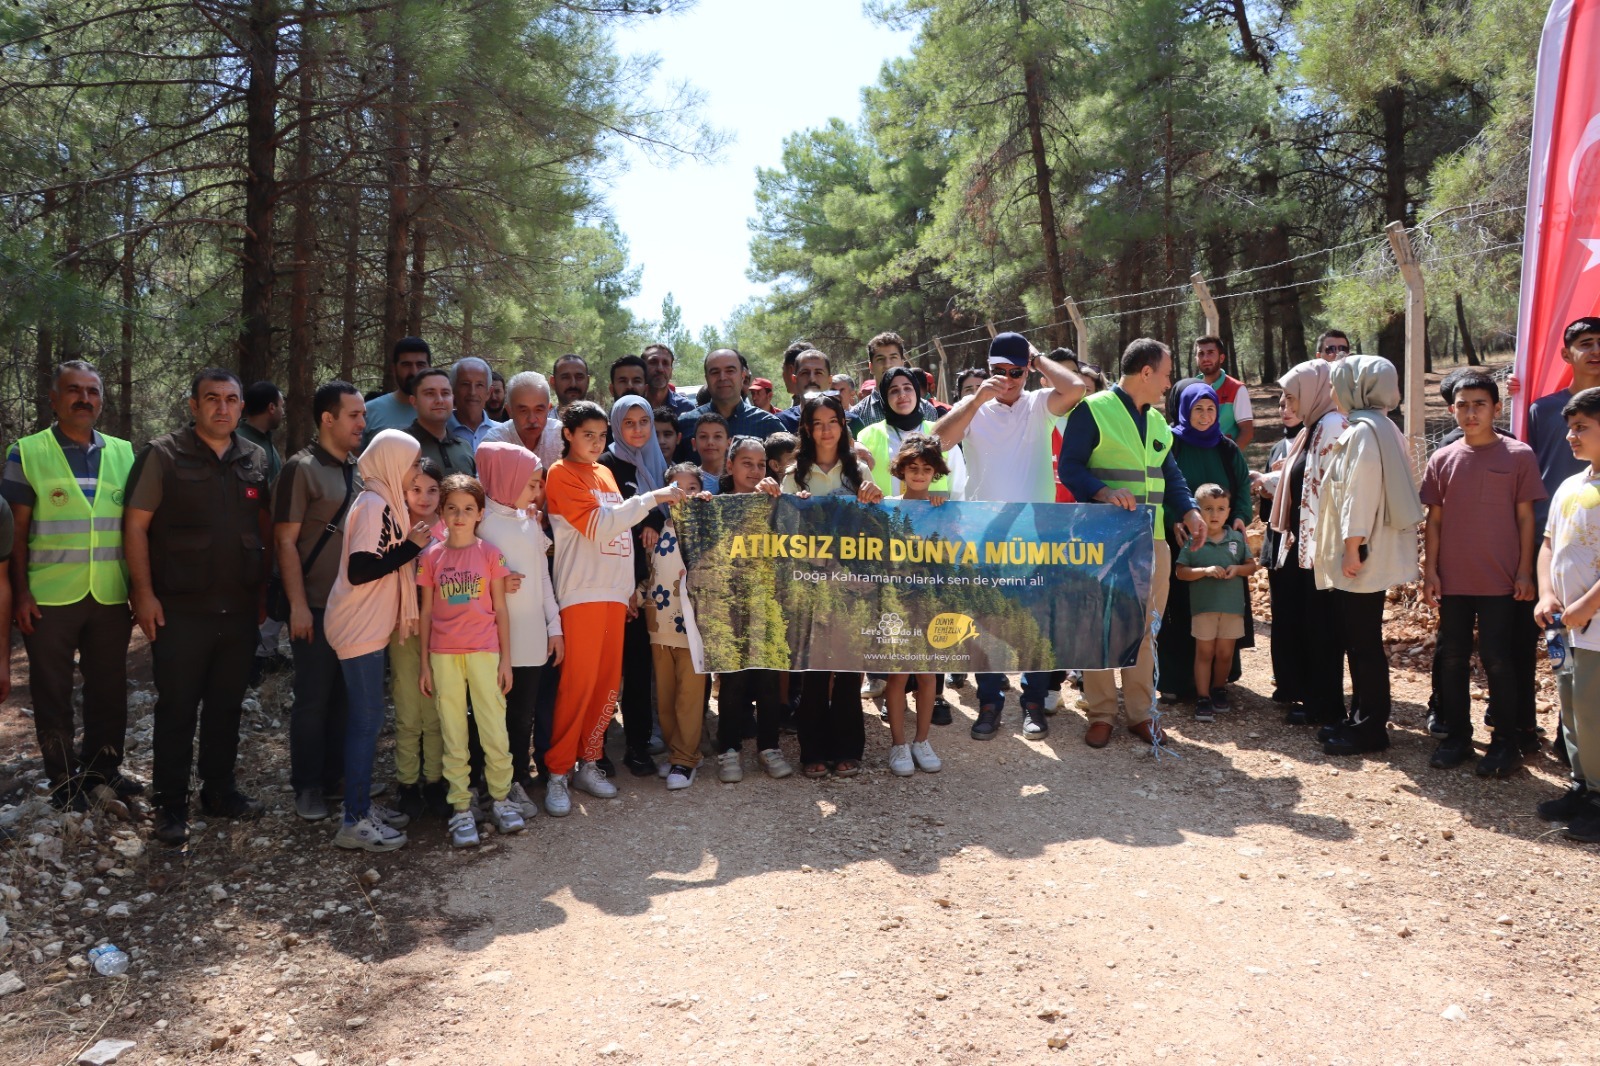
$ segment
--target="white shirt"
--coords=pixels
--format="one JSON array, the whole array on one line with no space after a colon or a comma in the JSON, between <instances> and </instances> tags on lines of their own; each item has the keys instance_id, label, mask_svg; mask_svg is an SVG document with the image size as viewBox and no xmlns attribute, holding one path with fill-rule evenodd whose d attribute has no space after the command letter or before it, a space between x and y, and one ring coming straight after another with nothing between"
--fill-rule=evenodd
<instances>
[{"instance_id":1,"label":"white shirt","mask_svg":"<svg viewBox=\"0 0 1600 1066\"><path fill-rule=\"evenodd\" d=\"M563 635L559 611L548 569L547 552L550 543L539 524L524 511L514 511L490 499L478 531L480 538L500 551L510 571L523 574L523 580L517 592L507 594L505 603L510 619L510 646L512 667L543 666L548 659L548 637Z\"/></svg>"},{"instance_id":2,"label":"white shirt","mask_svg":"<svg viewBox=\"0 0 1600 1066\"><path fill-rule=\"evenodd\" d=\"M540 461L542 467L547 468L561 457L562 443L559 420L553 413L547 422L539 446L532 451ZM524 446L513 421L508 421L501 423L496 423L486 432L478 443L492 442L507 443Z\"/></svg>"},{"instance_id":3,"label":"white shirt","mask_svg":"<svg viewBox=\"0 0 1600 1066\"><path fill-rule=\"evenodd\" d=\"M967 471L963 500L1011 503L1054 503L1056 478L1051 435L1057 420L1048 407L1055 390L1043 389L1024 393L1009 407L992 398L981 405L974 414L961 443Z\"/></svg>"},{"instance_id":4,"label":"white shirt","mask_svg":"<svg viewBox=\"0 0 1600 1066\"><path fill-rule=\"evenodd\" d=\"M1545 534L1550 541L1553 552L1550 563L1551 585L1557 599L1566 604L1574 603L1600 580L1600 476L1590 467L1562 482L1551 501ZM1591 624L1586 631L1572 633L1572 646L1592 651L1600 651L1600 625Z\"/></svg>"}]
</instances>

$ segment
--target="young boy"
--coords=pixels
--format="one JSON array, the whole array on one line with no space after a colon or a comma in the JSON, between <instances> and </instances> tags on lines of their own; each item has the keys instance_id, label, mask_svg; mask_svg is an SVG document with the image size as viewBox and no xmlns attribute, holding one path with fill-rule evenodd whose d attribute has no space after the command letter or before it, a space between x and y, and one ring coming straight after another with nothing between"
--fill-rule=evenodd
<instances>
[{"instance_id":1,"label":"young boy","mask_svg":"<svg viewBox=\"0 0 1600 1066\"><path fill-rule=\"evenodd\" d=\"M1571 672L1557 675L1562 721L1570 759L1572 786L1564 796L1538 804L1537 813L1543 820L1568 822L1564 836L1585 843L1600 843L1600 628L1591 624L1600 603L1600 388L1589 388L1575 394L1564 408L1572 454L1587 465L1562 483L1551 502L1548 525L1538 563L1539 600L1535 615L1540 626L1548 626L1558 617L1565 632ZM1587 781L1588 768L1597 770L1594 783Z\"/></svg>"},{"instance_id":2,"label":"young boy","mask_svg":"<svg viewBox=\"0 0 1600 1066\"><path fill-rule=\"evenodd\" d=\"M770 434L765 440L767 474L779 483L793 464L795 454L798 448L798 438L793 434L783 431Z\"/></svg>"},{"instance_id":3,"label":"young boy","mask_svg":"<svg viewBox=\"0 0 1600 1066\"><path fill-rule=\"evenodd\" d=\"M1475 769L1480 777L1508 777L1521 765L1524 740L1536 737L1533 684L1517 670L1515 645L1532 637L1519 604L1535 599L1535 502L1546 498L1534 452L1526 444L1499 436L1493 423L1501 408L1498 384L1483 373L1470 373L1456 378L1450 408L1462 438L1437 450L1428 462L1419 498L1427 508L1423 599L1440 610L1433 697L1445 736L1429 760L1432 767L1446 769L1458 767L1473 754L1469 683L1475 621L1479 632L1478 653L1487 677L1494 713L1488 750Z\"/></svg>"},{"instance_id":4,"label":"young boy","mask_svg":"<svg viewBox=\"0 0 1600 1066\"><path fill-rule=\"evenodd\" d=\"M654 409L653 414L655 432L663 456L670 462L673 458L680 441L680 434L676 423L677 412L669 406L662 406Z\"/></svg>"},{"instance_id":5,"label":"young boy","mask_svg":"<svg viewBox=\"0 0 1600 1066\"><path fill-rule=\"evenodd\" d=\"M725 462L729 439L727 420L715 411L708 411L699 417L694 437L694 446L698 454L704 490L716 494L718 486L725 471Z\"/></svg>"},{"instance_id":6,"label":"young boy","mask_svg":"<svg viewBox=\"0 0 1600 1066\"><path fill-rule=\"evenodd\" d=\"M1191 632L1195 642L1194 675L1197 697L1194 719L1200 722L1213 722L1215 712L1232 709L1225 685L1232 665L1235 643L1245 635L1244 614L1250 607L1245 579L1258 568L1243 533L1229 527L1230 495L1220 484L1204 484L1195 493L1196 502L1207 529L1207 540L1198 548L1185 547L1179 554L1175 573L1178 579L1195 583L1190 591Z\"/></svg>"}]
</instances>

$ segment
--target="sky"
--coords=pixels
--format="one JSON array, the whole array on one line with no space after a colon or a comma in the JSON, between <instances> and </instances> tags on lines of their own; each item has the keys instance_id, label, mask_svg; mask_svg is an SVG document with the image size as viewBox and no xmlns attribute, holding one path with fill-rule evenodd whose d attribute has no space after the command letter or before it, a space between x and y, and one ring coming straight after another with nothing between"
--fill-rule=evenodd
<instances>
[{"instance_id":1,"label":"sky","mask_svg":"<svg viewBox=\"0 0 1600 1066\"><path fill-rule=\"evenodd\" d=\"M749 219L755 215L755 169L780 164L784 136L838 117L852 122L860 118L862 89L876 82L881 62L909 52L914 33L891 30L867 19L859 0L702 0L685 15L643 19L617 34L618 49L625 53L658 53L660 85L686 80L704 93L704 119L732 137L718 159L705 164L686 159L667 169L629 148L627 168L606 195L618 225L629 242L631 264L642 269L639 294L627 303L637 316L659 320L663 297L670 291L684 312L684 324L697 335L703 325L721 326L737 306L766 287L748 280Z\"/></svg>"}]
</instances>

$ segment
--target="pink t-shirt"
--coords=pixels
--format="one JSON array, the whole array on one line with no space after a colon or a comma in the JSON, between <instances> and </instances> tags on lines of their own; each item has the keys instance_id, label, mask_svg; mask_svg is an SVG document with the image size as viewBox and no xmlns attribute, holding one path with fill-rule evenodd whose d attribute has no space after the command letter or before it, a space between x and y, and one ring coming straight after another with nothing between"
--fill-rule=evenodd
<instances>
[{"instance_id":1,"label":"pink t-shirt","mask_svg":"<svg viewBox=\"0 0 1600 1066\"><path fill-rule=\"evenodd\" d=\"M1534 451L1524 443L1502 437L1489 444L1474 448L1461 439L1436 451L1429 460L1420 493L1422 503L1443 508L1437 567L1443 596L1511 596L1514 592L1521 551L1516 513L1517 504L1543 500L1546 495ZM1540 534L1535 529L1534 542L1537 547Z\"/></svg>"},{"instance_id":2,"label":"pink t-shirt","mask_svg":"<svg viewBox=\"0 0 1600 1066\"><path fill-rule=\"evenodd\" d=\"M506 576L509 572L500 550L477 538L471 546L454 550L442 542L434 543L423 552L418 563L418 585L430 589L430 627L429 652L441 654L499 653L499 643L491 592L491 581Z\"/></svg>"}]
</instances>

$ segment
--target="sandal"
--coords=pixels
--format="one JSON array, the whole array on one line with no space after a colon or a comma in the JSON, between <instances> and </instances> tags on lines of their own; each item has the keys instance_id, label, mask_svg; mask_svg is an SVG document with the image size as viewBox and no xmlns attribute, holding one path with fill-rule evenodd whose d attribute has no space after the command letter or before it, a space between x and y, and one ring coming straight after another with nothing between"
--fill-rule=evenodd
<instances>
[{"instance_id":1,"label":"sandal","mask_svg":"<svg viewBox=\"0 0 1600 1066\"><path fill-rule=\"evenodd\" d=\"M818 762L805 764L802 768L802 772L805 777L815 779L827 777L829 773L829 769L827 764Z\"/></svg>"},{"instance_id":2,"label":"sandal","mask_svg":"<svg viewBox=\"0 0 1600 1066\"><path fill-rule=\"evenodd\" d=\"M834 771L837 776L844 777L852 777L858 775L861 771L861 766L859 762L854 760L844 760L836 763L834 767Z\"/></svg>"}]
</instances>

